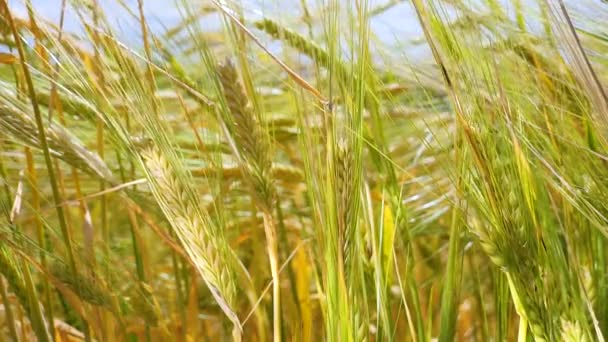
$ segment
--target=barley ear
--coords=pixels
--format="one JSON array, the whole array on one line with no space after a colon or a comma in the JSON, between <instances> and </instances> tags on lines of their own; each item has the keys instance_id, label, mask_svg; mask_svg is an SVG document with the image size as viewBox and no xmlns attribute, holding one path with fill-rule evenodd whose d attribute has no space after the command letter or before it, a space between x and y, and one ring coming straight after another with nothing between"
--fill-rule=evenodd
<instances>
[{"instance_id":1,"label":"barley ear","mask_svg":"<svg viewBox=\"0 0 608 342\"><path fill-rule=\"evenodd\" d=\"M198 198L191 188L187 185L186 174L181 175L179 168L172 163L158 147L150 146L143 149L140 153L142 157L150 187L155 198L182 244L186 252L205 282L217 302L225 314L233 323L236 329L240 331L241 324L236 312L236 285L235 256L225 240L223 233L211 220L200 204Z\"/></svg>"},{"instance_id":2,"label":"barley ear","mask_svg":"<svg viewBox=\"0 0 608 342\"><path fill-rule=\"evenodd\" d=\"M258 121L251 104L239 80L235 66L229 60L217 67L218 77L223 89L223 93L226 101L227 112L221 114L222 123L227 131L233 151L238 160L245 178L251 186L253 197L257 199L256 205L262 213L270 267L273 280L273 328L275 341L281 341L281 311L278 243L276 226L272 213L276 199L276 195L272 178L272 165L270 155L270 149L262 127Z\"/></svg>"}]
</instances>

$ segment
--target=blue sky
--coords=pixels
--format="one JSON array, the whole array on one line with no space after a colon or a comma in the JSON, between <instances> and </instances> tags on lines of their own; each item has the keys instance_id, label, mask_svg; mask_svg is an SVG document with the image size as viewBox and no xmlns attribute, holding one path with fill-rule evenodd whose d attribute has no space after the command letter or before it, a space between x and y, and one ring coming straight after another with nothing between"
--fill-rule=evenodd
<instances>
[{"instance_id":1,"label":"blue sky","mask_svg":"<svg viewBox=\"0 0 608 342\"><path fill-rule=\"evenodd\" d=\"M375 17L372 23L374 31L382 40L391 41L396 39L402 41L414 38L422 34L412 7L408 1L395 6L381 15ZM180 21L181 15L177 6L170 0L144 0L144 10L153 31L163 32L163 26L170 27ZM271 17L278 17L282 20L289 21L289 17L296 18L300 15L298 6L290 6L286 8L278 8L292 1L260 0L242 1L247 13L254 15L267 15ZM104 8L107 16L126 37L134 34L140 30L134 22L130 20L124 9L119 6L115 0L97 0ZM44 17L54 22L58 22L61 9L61 0L32 0L35 10ZM71 32L79 32L81 28L73 11L69 10L66 14L65 29ZM9 0L9 4L20 14L26 15L23 0ZM137 0L123 0L133 10L137 10ZM389 0L374 0L371 5L384 3ZM293 0L296 4L300 1Z\"/></svg>"},{"instance_id":2,"label":"blue sky","mask_svg":"<svg viewBox=\"0 0 608 342\"><path fill-rule=\"evenodd\" d=\"M380 15L374 17L371 23L374 34L385 44L392 47L410 57L424 56L425 47L413 47L408 43L415 39L422 38L422 31L419 25L410 0L406 0ZM249 19L255 19L263 15L289 23L297 21L301 14L298 0L242 0L237 2L242 4ZM120 6L116 0L96 0L104 9L116 33L122 40L128 44L138 45L140 30L137 23L129 17L126 10ZM152 31L159 33L163 32L165 27L171 27L180 21L182 15L174 0L144 0L144 11ZM37 13L53 22L58 22L61 9L61 0L31 0ZM569 8L598 15L607 13L608 4L603 4L598 0L565 0ZM68 9L64 26L67 31L76 33L82 30L73 10ZM9 0L9 4L21 15L25 16L24 0ZM217 17L208 17L201 21L204 28L216 28L219 22ZM131 10L137 12L137 0L122 0ZM369 0L371 8L386 3L391 0ZM322 3L322 0L306 0L314 10L314 4ZM606 22L607 18L598 18L598 22ZM605 11L595 11L599 5ZM524 2L532 3L536 0L524 0ZM511 2L507 0L500 0L506 4ZM78 0L85 2L90 0Z\"/></svg>"}]
</instances>

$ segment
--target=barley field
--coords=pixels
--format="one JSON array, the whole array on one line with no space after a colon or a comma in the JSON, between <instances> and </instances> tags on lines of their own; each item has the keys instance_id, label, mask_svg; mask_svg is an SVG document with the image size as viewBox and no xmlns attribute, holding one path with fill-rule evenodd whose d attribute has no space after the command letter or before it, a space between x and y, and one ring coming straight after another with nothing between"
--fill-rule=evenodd
<instances>
[{"instance_id":1,"label":"barley field","mask_svg":"<svg viewBox=\"0 0 608 342\"><path fill-rule=\"evenodd\" d=\"M0 0L0 341L419 341L567 341L604 341L608 323L608 2L597 0L273 0Z\"/></svg>"}]
</instances>

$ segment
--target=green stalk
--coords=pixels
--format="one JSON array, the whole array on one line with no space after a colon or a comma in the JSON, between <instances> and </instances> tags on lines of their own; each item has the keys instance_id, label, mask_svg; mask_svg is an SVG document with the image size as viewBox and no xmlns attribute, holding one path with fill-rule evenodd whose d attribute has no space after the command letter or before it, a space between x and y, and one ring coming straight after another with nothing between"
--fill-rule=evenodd
<instances>
[{"instance_id":1,"label":"green stalk","mask_svg":"<svg viewBox=\"0 0 608 342\"><path fill-rule=\"evenodd\" d=\"M143 261L141 254L141 249L139 240L140 238L138 234L137 219L135 213L131 210L129 210L130 224L130 230L132 242L133 254L135 257L137 277L140 283L146 283L146 278L144 266ZM151 337L150 326L146 321L145 326L145 337L146 341L150 341Z\"/></svg>"},{"instance_id":2,"label":"green stalk","mask_svg":"<svg viewBox=\"0 0 608 342\"><path fill-rule=\"evenodd\" d=\"M523 316L520 316L517 341L520 342L527 342L527 337L528 323L527 319Z\"/></svg>"},{"instance_id":3,"label":"green stalk","mask_svg":"<svg viewBox=\"0 0 608 342\"><path fill-rule=\"evenodd\" d=\"M514 2L516 17L517 24L519 28L522 32L526 32L527 30L526 26L524 13L523 8L522 0L514 0Z\"/></svg>"},{"instance_id":4,"label":"green stalk","mask_svg":"<svg viewBox=\"0 0 608 342\"><path fill-rule=\"evenodd\" d=\"M42 308L38 299L37 291L34 284L29 266L24 260L23 270L26 289L28 296L29 304L31 312L30 313L30 319L36 333L38 340L42 342L47 341L52 341L53 337L50 333L49 326L53 324L53 322L46 322L42 312Z\"/></svg>"},{"instance_id":5,"label":"green stalk","mask_svg":"<svg viewBox=\"0 0 608 342\"><path fill-rule=\"evenodd\" d=\"M152 60L147 27L143 9L143 0L137 0L140 26L142 33L146 63L146 72L147 84L149 85L150 95L153 97L156 89L155 80L152 68ZM138 245L137 236L134 225L132 223L131 228L134 252L136 259L138 276L141 281L145 282L145 275ZM145 340L149 342L151 339L150 325L146 322L145 327ZM153 98L150 102L157 117L159 117L158 109L156 101ZM133 219L136 220L135 216Z\"/></svg>"},{"instance_id":6,"label":"green stalk","mask_svg":"<svg viewBox=\"0 0 608 342\"><path fill-rule=\"evenodd\" d=\"M496 309L496 326L495 335L496 341L504 341L508 339L509 316L509 288L507 283L505 274L500 271L494 271L495 275L495 282L494 286L496 289L495 301Z\"/></svg>"},{"instance_id":7,"label":"green stalk","mask_svg":"<svg viewBox=\"0 0 608 342\"><path fill-rule=\"evenodd\" d=\"M77 269L71 239L70 233L68 229L62 204L63 201L59 192L55 173L46 137L45 129L40 110L38 104L35 89L26 59L26 55L24 50L23 45L13 19L12 14L8 6L7 0L2 0L2 4L8 20L11 31L15 40L24 77L26 82L28 94L33 108L37 129L38 138L40 142L43 152L47 169L49 180L51 186L57 215L68 254L68 259L71 270L76 275Z\"/></svg>"},{"instance_id":8,"label":"green stalk","mask_svg":"<svg viewBox=\"0 0 608 342\"><path fill-rule=\"evenodd\" d=\"M14 315L12 311L12 306L10 303L4 282L4 278L0 276L0 293L6 316L5 321L7 326L8 325L10 337L11 337L13 341L19 341L17 331L15 325L15 320Z\"/></svg>"},{"instance_id":9,"label":"green stalk","mask_svg":"<svg viewBox=\"0 0 608 342\"><path fill-rule=\"evenodd\" d=\"M280 244L285 247L279 250L283 252L280 256L283 260L287 260L286 250L289 250L289 242L287 236L287 231L285 226L283 214L282 209L280 204L276 204L276 208L278 224L279 230L278 228L279 238ZM297 308L298 315L301 319L301 306L300 302L298 298L297 291L295 285L295 275L293 267L293 263L289 263L287 270L290 283L292 285L290 288L294 302Z\"/></svg>"},{"instance_id":10,"label":"green stalk","mask_svg":"<svg viewBox=\"0 0 608 342\"><path fill-rule=\"evenodd\" d=\"M45 228L40 219L39 213L41 212L40 198L40 194L38 190L38 185L33 157L30 148L26 147L24 151L26 158L29 182L30 182L32 191L32 200L31 205L36 214L34 219L38 243L41 247L40 256L40 262L44 269L48 269L48 265L46 255L49 251L46 239L46 233ZM46 276L43 281L43 288L45 307L48 322L54 322L54 312L52 302L51 286ZM51 332L54 337L54 325L50 325Z\"/></svg>"},{"instance_id":11,"label":"green stalk","mask_svg":"<svg viewBox=\"0 0 608 342\"><path fill-rule=\"evenodd\" d=\"M107 223L108 219L107 210L107 196L104 194L99 197L100 209L100 228L103 241L103 249L106 259L109 259L109 250L107 246L111 241ZM99 117L96 121L96 146L99 157L103 162L105 153L104 142L104 125L102 120ZM99 48L100 43L98 34L95 30L92 34L94 45L94 60L100 65L102 64ZM93 22L95 26L99 26L99 9L97 0L94 0L94 5L92 10ZM99 85L101 89L105 89L105 77L101 69L98 69L97 75L99 78ZM99 181L99 191L102 192L106 189L106 183L103 179ZM109 270L105 269L107 275Z\"/></svg>"},{"instance_id":12,"label":"green stalk","mask_svg":"<svg viewBox=\"0 0 608 342\"><path fill-rule=\"evenodd\" d=\"M527 330L528 322L526 310L519 295L515 285L509 272L505 272L505 274L512 297L513 303L515 307L517 313L520 319L520 324L518 332L518 342L525 342L527 337Z\"/></svg>"},{"instance_id":13,"label":"green stalk","mask_svg":"<svg viewBox=\"0 0 608 342\"><path fill-rule=\"evenodd\" d=\"M187 328L187 317L185 304L186 302L185 297L183 291L179 265L175 250L173 251L171 253L171 259L176 290L176 296L177 306L179 310L179 314L181 322L181 341L185 341L186 337L188 333Z\"/></svg>"},{"instance_id":14,"label":"green stalk","mask_svg":"<svg viewBox=\"0 0 608 342\"><path fill-rule=\"evenodd\" d=\"M452 212L452 220L450 232L450 237L448 255L448 262L446 270L446 277L441 300L441 315L439 342L446 342L453 341L455 332L455 327L457 316L457 305L459 298L460 276L462 273L461 267L462 259L460 243L460 209L456 204Z\"/></svg>"},{"instance_id":15,"label":"green stalk","mask_svg":"<svg viewBox=\"0 0 608 342\"><path fill-rule=\"evenodd\" d=\"M47 141L42 115L37 100L36 92L29 69L24 48L18 32L15 25L12 14L8 6L7 0L2 0L2 7L4 11L17 47L20 63L26 83L28 93L34 113L37 129L38 138L43 152L50 184L52 189L53 199L64 242L68 255L68 262L72 273L77 276L77 268L71 238L62 204L63 201L58 187L57 180ZM88 324L83 317L83 324L85 328L85 333L88 332ZM89 336L86 333L87 342Z\"/></svg>"}]
</instances>

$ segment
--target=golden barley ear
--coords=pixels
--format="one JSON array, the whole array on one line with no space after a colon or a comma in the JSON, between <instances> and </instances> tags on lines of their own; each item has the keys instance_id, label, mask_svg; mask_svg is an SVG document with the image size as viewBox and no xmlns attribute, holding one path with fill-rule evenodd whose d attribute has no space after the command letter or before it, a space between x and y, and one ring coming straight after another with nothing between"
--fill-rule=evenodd
<instances>
[{"instance_id":1,"label":"golden barley ear","mask_svg":"<svg viewBox=\"0 0 608 342\"><path fill-rule=\"evenodd\" d=\"M235 257L227 243L221 230L213 224L199 202L198 198L184 182L184 178L176 176L177 171L158 148L150 145L143 148L140 153L144 163L152 191L165 216L183 245L186 252L207 285L219 306L233 323L236 329L240 330L241 326L240 321L236 313L236 284Z\"/></svg>"}]
</instances>

